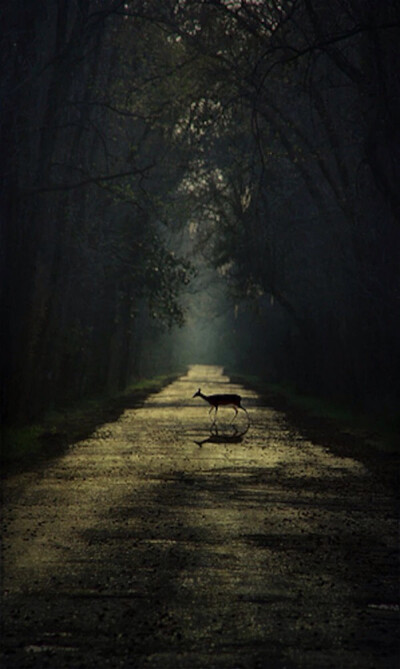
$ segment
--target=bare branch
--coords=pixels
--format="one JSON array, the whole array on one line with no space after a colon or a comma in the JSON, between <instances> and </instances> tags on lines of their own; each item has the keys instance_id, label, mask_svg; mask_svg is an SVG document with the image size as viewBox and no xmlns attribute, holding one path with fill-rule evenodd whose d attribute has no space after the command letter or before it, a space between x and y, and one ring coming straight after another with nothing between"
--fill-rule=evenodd
<instances>
[{"instance_id":1,"label":"bare branch","mask_svg":"<svg viewBox=\"0 0 400 669\"><path fill-rule=\"evenodd\" d=\"M109 175L99 175L87 178L75 183L51 184L47 186L41 186L27 191L27 194L32 195L32 194L48 192L66 191L85 187L92 184L99 185L111 181L139 175L142 179L145 178L146 172L155 166L155 162L140 170L131 170L124 172L117 173Z\"/></svg>"}]
</instances>

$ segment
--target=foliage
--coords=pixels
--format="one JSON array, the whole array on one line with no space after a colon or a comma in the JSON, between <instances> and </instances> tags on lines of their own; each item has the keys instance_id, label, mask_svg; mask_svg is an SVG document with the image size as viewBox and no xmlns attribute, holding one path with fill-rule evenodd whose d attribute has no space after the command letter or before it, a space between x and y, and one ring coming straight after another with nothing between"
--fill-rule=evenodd
<instances>
[{"instance_id":1,"label":"foliage","mask_svg":"<svg viewBox=\"0 0 400 669\"><path fill-rule=\"evenodd\" d=\"M35 417L50 407L103 390L123 389L153 355L161 327L184 324L189 284L206 263L233 303L225 328L235 327L231 355L240 355L243 366L273 369L276 380L289 380L313 393L343 396L356 405L395 404L399 395L400 261L398 161L399 74L394 64L398 55L399 11L395 3L307 0L180 1L112 0L51 0L47 3L18 3L7 1L3 9L1 92L5 101L0 114L2 150L2 306L7 318L2 333L2 375L8 387L2 399L4 419L13 422Z\"/></svg>"},{"instance_id":2,"label":"foliage","mask_svg":"<svg viewBox=\"0 0 400 669\"><path fill-rule=\"evenodd\" d=\"M214 84L209 81L208 95L224 110L210 138L204 129L207 163L201 169L210 176L202 193L203 205L198 212L200 247L226 281L235 302L255 302L263 323L249 331L249 321L243 323L243 349L251 338L254 344L244 366L264 365L269 368L271 359L282 359L282 366L275 370L278 379L286 376L307 391L344 396L352 403L367 406L396 403L388 398L387 387L398 398L399 389L400 353L396 334L399 328L400 262L399 208L392 175L398 174L397 128L399 79L393 67L394 54L398 54L399 13L392 3L378 7L373 4L346 3L334 2L328 6L318 0L281 3L228 2L204 2L194 10L192 3L182 3L181 11L186 13L185 40L214 63ZM272 341L265 332L274 328L280 336ZM388 121L384 130L381 124L382 114Z\"/></svg>"}]
</instances>

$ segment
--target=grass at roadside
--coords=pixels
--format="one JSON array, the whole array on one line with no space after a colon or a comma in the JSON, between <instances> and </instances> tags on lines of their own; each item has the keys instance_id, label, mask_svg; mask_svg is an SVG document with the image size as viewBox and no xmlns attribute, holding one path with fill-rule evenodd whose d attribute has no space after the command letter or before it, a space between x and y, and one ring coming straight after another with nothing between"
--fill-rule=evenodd
<instances>
[{"instance_id":1,"label":"grass at roadside","mask_svg":"<svg viewBox=\"0 0 400 669\"><path fill-rule=\"evenodd\" d=\"M86 399L67 408L49 412L37 423L29 425L6 427L1 430L1 438L0 461L4 470L14 466L22 467L26 464L43 457L50 457L60 452L69 444L86 437L102 423L117 419L124 409L139 406L149 394L158 391L182 374L181 370L174 374L162 375L146 379L142 379L132 384L122 392L110 397L101 397Z\"/></svg>"},{"instance_id":2,"label":"grass at roadside","mask_svg":"<svg viewBox=\"0 0 400 669\"><path fill-rule=\"evenodd\" d=\"M367 414L351 410L348 406L322 398L299 394L291 385L268 383L256 376L231 373L231 378L239 381L243 384L254 389L267 399L270 403L279 406L304 417L317 420L322 419L333 428L345 435L349 435L364 442L365 447L385 455L400 456L400 412L397 416L378 414Z\"/></svg>"},{"instance_id":3,"label":"grass at roadside","mask_svg":"<svg viewBox=\"0 0 400 669\"><path fill-rule=\"evenodd\" d=\"M386 486L390 487L397 498L399 494L400 484L400 441L399 437L400 427L399 416L386 416L375 414L368 415L352 411L348 406L323 399L299 394L290 386L268 383L258 377L233 372L226 370L232 381L254 390L263 398L266 404L284 413L290 424L312 442L323 445L340 457L349 457L360 461Z\"/></svg>"}]
</instances>

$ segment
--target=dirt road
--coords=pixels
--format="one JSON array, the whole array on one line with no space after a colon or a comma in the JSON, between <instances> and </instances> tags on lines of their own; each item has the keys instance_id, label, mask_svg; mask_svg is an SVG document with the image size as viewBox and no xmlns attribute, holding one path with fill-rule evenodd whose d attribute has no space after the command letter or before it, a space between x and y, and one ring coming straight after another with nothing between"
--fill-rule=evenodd
<instances>
[{"instance_id":1,"label":"dirt road","mask_svg":"<svg viewBox=\"0 0 400 669\"><path fill-rule=\"evenodd\" d=\"M390 494L360 462L333 455L323 444L309 442L291 427L284 414L264 406L255 393L228 383L220 368L193 366L186 375L150 398L142 408L126 410L116 422L104 425L89 438L36 470L8 477L3 483L3 668L41 667L60 668L111 667L161 669L301 669L385 669L398 667L398 539L395 504ZM210 434L207 404L192 396L199 386L206 392L240 392L252 421L247 431L247 419L242 411L235 422L236 431L229 425L232 409L220 409L218 433Z\"/></svg>"}]
</instances>

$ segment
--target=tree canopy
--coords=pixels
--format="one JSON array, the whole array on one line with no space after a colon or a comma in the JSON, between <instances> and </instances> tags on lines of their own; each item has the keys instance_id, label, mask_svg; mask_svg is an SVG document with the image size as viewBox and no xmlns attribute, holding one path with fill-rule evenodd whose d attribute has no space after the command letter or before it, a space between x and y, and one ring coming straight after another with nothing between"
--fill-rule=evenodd
<instances>
[{"instance_id":1,"label":"tree canopy","mask_svg":"<svg viewBox=\"0 0 400 669\"><path fill-rule=\"evenodd\" d=\"M299 0L167 0L93 0L7 1L2 9L1 140L2 144L1 231L2 301L3 413L6 420L28 420L49 408L94 393L122 389L149 364L156 347L165 347L164 364L174 364L172 341L161 330L183 325L191 303L203 304L200 272L224 290L223 342L216 354L223 362L296 383L303 390L345 398L360 406L395 405L399 390L400 262L399 204L399 10L396 2ZM195 317L209 323L206 310Z\"/></svg>"}]
</instances>

